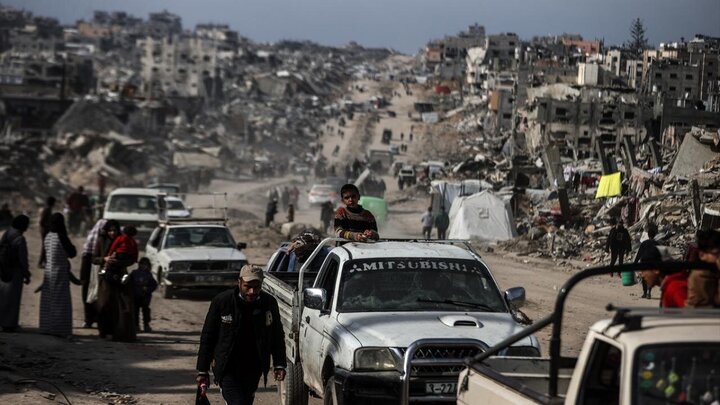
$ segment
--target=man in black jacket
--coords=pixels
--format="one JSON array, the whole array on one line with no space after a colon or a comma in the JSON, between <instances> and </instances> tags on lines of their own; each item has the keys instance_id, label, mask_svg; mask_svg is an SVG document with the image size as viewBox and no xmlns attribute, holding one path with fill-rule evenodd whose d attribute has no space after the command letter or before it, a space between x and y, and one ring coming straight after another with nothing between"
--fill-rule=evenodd
<instances>
[{"instance_id":1,"label":"man in black jacket","mask_svg":"<svg viewBox=\"0 0 720 405\"><path fill-rule=\"evenodd\" d=\"M220 385L223 397L228 405L252 405L261 374L267 382L271 355L274 368L275 381L282 381L285 377L286 358L284 340L284 333L279 314L277 301L270 295L261 291L263 277L262 268L246 265L241 270L237 287L219 294L212 301L202 331L197 363L198 376L196 380L199 386L208 385L209 372L212 363L215 382Z\"/></svg>"},{"instance_id":2,"label":"man in black jacket","mask_svg":"<svg viewBox=\"0 0 720 405\"><path fill-rule=\"evenodd\" d=\"M634 262L637 263L653 263L662 261L662 256L658 248L658 243L654 238L657 234L657 227L653 224L648 224L646 231L649 238L640 243ZM651 291L653 286L647 284L644 277L641 277L643 292L642 298L651 299Z\"/></svg>"},{"instance_id":3,"label":"man in black jacket","mask_svg":"<svg viewBox=\"0 0 720 405\"><path fill-rule=\"evenodd\" d=\"M613 218L611 221L611 225L613 225L606 242L606 252L610 251L611 257L610 266L614 266L617 260L621 266L624 262L624 255L631 250L631 239L628 230L623 225L623 221L618 221Z\"/></svg>"}]
</instances>

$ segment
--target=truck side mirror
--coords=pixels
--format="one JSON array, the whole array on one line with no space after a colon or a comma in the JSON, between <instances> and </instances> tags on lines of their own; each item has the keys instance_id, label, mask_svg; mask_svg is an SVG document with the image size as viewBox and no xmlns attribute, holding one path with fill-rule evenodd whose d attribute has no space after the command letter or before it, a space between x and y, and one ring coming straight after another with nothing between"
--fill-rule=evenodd
<instances>
[{"instance_id":1,"label":"truck side mirror","mask_svg":"<svg viewBox=\"0 0 720 405\"><path fill-rule=\"evenodd\" d=\"M524 287L514 287L505 291L505 298L507 303L517 308L524 306L526 299L526 293Z\"/></svg>"},{"instance_id":2,"label":"truck side mirror","mask_svg":"<svg viewBox=\"0 0 720 405\"><path fill-rule=\"evenodd\" d=\"M327 293L325 289L319 288L308 288L303 291L303 296L304 306L310 309L319 310L324 310L327 299Z\"/></svg>"},{"instance_id":3,"label":"truck side mirror","mask_svg":"<svg viewBox=\"0 0 720 405\"><path fill-rule=\"evenodd\" d=\"M238 244L237 242L237 248L238 250L242 250L246 248L247 248L247 243L243 242L239 242Z\"/></svg>"}]
</instances>

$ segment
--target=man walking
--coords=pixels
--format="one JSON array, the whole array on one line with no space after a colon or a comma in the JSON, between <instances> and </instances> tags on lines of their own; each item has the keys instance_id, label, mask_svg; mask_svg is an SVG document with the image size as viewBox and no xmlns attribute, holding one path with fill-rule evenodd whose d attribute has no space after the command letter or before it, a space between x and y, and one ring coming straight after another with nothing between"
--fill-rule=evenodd
<instances>
[{"instance_id":1,"label":"man walking","mask_svg":"<svg viewBox=\"0 0 720 405\"><path fill-rule=\"evenodd\" d=\"M19 317L23 284L30 284L30 275L28 261L28 254L26 241L23 235L29 226L29 217L21 214L12 219L10 228L0 237L0 251L5 253L0 255L0 266L5 266L2 270L2 280L0 280L0 326L4 332L15 332L19 325Z\"/></svg>"},{"instance_id":2,"label":"man walking","mask_svg":"<svg viewBox=\"0 0 720 405\"><path fill-rule=\"evenodd\" d=\"M621 266L624 262L624 255L631 250L631 239L628 230L624 228L622 220L618 221L614 218L610 220L613 227L610 232L606 242L606 252L610 251L611 257L610 266L614 266L617 260Z\"/></svg>"},{"instance_id":3,"label":"man walking","mask_svg":"<svg viewBox=\"0 0 720 405\"><path fill-rule=\"evenodd\" d=\"M215 382L220 386L222 395L228 405L252 405L261 375L267 380L271 355L274 369L273 373L276 381L284 381L286 361L284 333L279 314L277 301L270 295L261 291L263 278L262 268L246 264L241 270L237 287L219 294L212 301L202 331L197 363L198 374L196 380L198 386L209 386L209 370L212 365Z\"/></svg>"},{"instance_id":4,"label":"man walking","mask_svg":"<svg viewBox=\"0 0 720 405\"><path fill-rule=\"evenodd\" d=\"M437 231L438 239L446 239L446 233L449 226L449 217L443 206L441 207L439 212L435 218L435 224Z\"/></svg>"},{"instance_id":5,"label":"man walking","mask_svg":"<svg viewBox=\"0 0 720 405\"><path fill-rule=\"evenodd\" d=\"M272 222L274 222L274 217L277 212L278 212L277 201L276 199L269 201L266 207L265 218L265 227L269 227Z\"/></svg>"},{"instance_id":6,"label":"man walking","mask_svg":"<svg viewBox=\"0 0 720 405\"><path fill-rule=\"evenodd\" d=\"M423 236L426 240L431 238L431 234L433 223L432 207L428 207L427 211L424 214L421 219Z\"/></svg>"},{"instance_id":7,"label":"man walking","mask_svg":"<svg viewBox=\"0 0 720 405\"><path fill-rule=\"evenodd\" d=\"M662 256L659 250L657 241L654 239L657 233L657 227L653 224L648 224L646 231L647 233L648 239L642 241L639 247L635 258L634 263L653 263L662 261ZM645 277L641 277L641 281L643 290L643 294L641 298L651 299L651 291L653 286L647 284Z\"/></svg>"},{"instance_id":8,"label":"man walking","mask_svg":"<svg viewBox=\"0 0 720 405\"><path fill-rule=\"evenodd\" d=\"M82 224L85 219L85 216L90 206L89 197L85 194L83 186L79 186L77 190L70 194L66 201L69 212L68 221L70 234L76 235L80 233L80 229Z\"/></svg>"}]
</instances>

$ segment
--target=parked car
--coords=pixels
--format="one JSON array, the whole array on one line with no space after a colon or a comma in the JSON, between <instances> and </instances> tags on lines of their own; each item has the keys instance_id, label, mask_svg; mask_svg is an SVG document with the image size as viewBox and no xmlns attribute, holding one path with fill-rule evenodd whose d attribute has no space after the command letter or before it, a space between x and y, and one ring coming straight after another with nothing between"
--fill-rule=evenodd
<instances>
[{"instance_id":1,"label":"parked car","mask_svg":"<svg viewBox=\"0 0 720 405\"><path fill-rule=\"evenodd\" d=\"M178 218L190 218L192 214L192 209L186 206L184 202L180 197L172 196L167 196L164 198L166 205L167 213L167 217L171 219Z\"/></svg>"},{"instance_id":2,"label":"parked car","mask_svg":"<svg viewBox=\"0 0 720 405\"><path fill-rule=\"evenodd\" d=\"M155 189L161 192L169 193L173 194L177 194L181 192L181 188L179 184L175 183L153 183L146 186L146 188Z\"/></svg>"},{"instance_id":3,"label":"parked car","mask_svg":"<svg viewBox=\"0 0 720 405\"><path fill-rule=\"evenodd\" d=\"M399 145L395 144L391 144L388 149L390 153L394 155L398 155L400 152L400 150Z\"/></svg>"},{"instance_id":4,"label":"parked car","mask_svg":"<svg viewBox=\"0 0 720 405\"><path fill-rule=\"evenodd\" d=\"M523 328L514 315L514 308L524 303L525 291L520 287L501 292L487 266L467 245L455 246L448 244L406 241L350 242L331 249L318 271L313 269L313 259L338 238L328 238L320 244L298 272L266 272L263 288L277 299L281 319L286 333L287 377L278 384L281 405L307 404L309 391L324 398L324 404L373 404L400 403L406 392L427 403L447 402L455 397L458 376L465 358L479 353ZM527 337L502 353L510 355L540 356L539 343L535 337Z\"/></svg>"},{"instance_id":5,"label":"parked car","mask_svg":"<svg viewBox=\"0 0 720 405\"><path fill-rule=\"evenodd\" d=\"M411 165L405 165L399 170L398 174L399 180L398 180L401 190L403 187L410 186L416 184L416 173L414 167Z\"/></svg>"},{"instance_id":6,"label":"parked car","mask_svg":"<svg viewBox=\"0 0 720 405\"><path fill-rule=\"evenodd\" d=\"M338 193L339 191L335 189L332 185L324 184L314 184L310 190L308 196L308 201L310 205L320 205L324 203L330 201L336 206L339 200Z\"/></svg>"},{"instance_id":7,"label":"parked car","mask_svg":"<svg viewBox=\"0 0 720 405\"><path fill-rule=\"evenodd\" d=\"M382 133L382 135L381 142L385 144L390 144L392 137L392 130L385 128Z\"/></svg>"},{"instance_id":8,"label":"parked car","mask_svg":"<svg viewBox=\"0 0 720 405\"><path fill-rule=\"evenodd\" d=\"M192 223L174 224L171 222L159 225L149 238L146 248L146 256L151 260L152 272L161 287L164 297L170 298L181 288L231 287L237 283L237 278L241 267L247 263L246 256L240 251L246 247L246 243L236 243L229 229L224 224Z\"/></svg>"}]
</instances>

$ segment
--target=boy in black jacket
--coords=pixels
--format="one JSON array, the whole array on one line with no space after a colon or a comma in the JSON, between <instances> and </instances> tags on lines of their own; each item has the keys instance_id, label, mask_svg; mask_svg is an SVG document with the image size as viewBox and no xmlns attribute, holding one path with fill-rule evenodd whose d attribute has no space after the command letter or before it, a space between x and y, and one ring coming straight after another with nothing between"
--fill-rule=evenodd
<instances>
[{"instance_id":1,"label":"boy in black jacket","mask_svg":"<svg viewBox=\"0 0 720 405\"><path fill-rule=\"evenodd\" d=\"M610 251L611 257L610 266L614 266L617 260L621 266L624 262L624 255L631 250L631 239L628 230L623 226L623 222L613 218L611 221L611 225L613 225L606 242L606 252Z\"/></svg>"}]
</instances>

